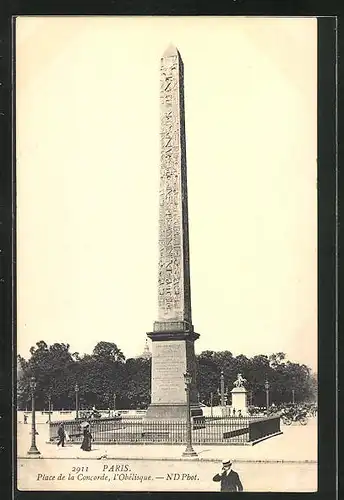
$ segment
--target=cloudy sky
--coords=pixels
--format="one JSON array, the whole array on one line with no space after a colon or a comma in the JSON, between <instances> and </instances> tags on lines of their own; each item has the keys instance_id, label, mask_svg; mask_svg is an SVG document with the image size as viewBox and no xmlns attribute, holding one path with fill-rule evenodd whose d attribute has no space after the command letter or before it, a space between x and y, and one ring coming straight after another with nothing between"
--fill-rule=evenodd
<instances>
[{"instance_id":1,"label":"cloudy sky","mask_svg":"<svg viewBox=\"0 0 344 500\"><path fill-rule=\"evenodd\" d=\"M290 359L317 367L317 246L316 165L317 138L316 121L316 20L311 18L224 18L43 17L17 19L17 196L18 350L25 357L35 341L68 342L73 351L90 352L99 340L115 341L128 357L142 352L146 335L157 318L158 200L159 162L159 67L161 54L172 41L178 48L184 61L190 232L191 272L193 324L202 337L196 342L196 353L206 349L230 350L236 355L285 351Z\"/></svg>"}]
</instances>

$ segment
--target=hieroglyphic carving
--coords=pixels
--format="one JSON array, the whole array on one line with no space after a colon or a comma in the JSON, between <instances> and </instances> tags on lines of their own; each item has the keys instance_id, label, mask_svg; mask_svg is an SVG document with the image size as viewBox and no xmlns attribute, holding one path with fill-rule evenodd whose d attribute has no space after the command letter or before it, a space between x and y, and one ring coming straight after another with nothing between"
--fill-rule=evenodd
<instances>
[{"instance_id":1,"label":"hieroglyphic carving","mask_svg":"<svg viewBox=\"0 0 344 500\"><path fill-rule=\"evenodd\" d=\"M184 301L190 301L189 292L189 280L188 265L186 267L183 259L188 259L188 255L184 255L185 249L188 254L188 243L183 240L189 236L184 232L185 220L187 224L187 207L183 201L185 186L182 170L184 166L185 151L182 150L181 127L182 114L180 99L180 87L183 83L180 79L179 57L176 53L161 59L160 80L160 113L161 124L160 147L161 151L160 162L160 188L159 211L159 266L158 289L159 321L191 321L190 305Z\"/></svg>"}]
</instances>

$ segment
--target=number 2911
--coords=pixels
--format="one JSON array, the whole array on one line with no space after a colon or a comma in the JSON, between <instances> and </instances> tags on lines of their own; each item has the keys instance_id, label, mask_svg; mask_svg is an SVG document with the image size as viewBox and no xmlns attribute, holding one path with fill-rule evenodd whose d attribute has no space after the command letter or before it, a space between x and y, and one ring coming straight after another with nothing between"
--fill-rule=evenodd
<instances>
[{"instance_id":1,"label":"number 2911","mask_svg":"<svg viewBox=\"0 0 344 500\"><path fill-rule=\"evenodd\" d=\"M81 466L83 467L77 466L79 467L72 467L72 471L73 473L88 472L88 466Z\"/></svg>"}]
</instances>

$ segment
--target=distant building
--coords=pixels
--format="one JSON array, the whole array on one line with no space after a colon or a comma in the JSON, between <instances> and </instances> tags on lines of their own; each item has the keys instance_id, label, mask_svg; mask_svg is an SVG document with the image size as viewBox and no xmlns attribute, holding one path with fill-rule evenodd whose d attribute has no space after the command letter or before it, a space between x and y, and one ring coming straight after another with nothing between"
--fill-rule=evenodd
<instances>
[{"instance_id":1,"label":"distant building","mask_svg":"<svg viewBox=\"0 0 344 500\"><path fill-rule=\"evenodd\" d=\"M146 339L145 346L142 354L138 356L137 357L137 358L141 358L150 359L152 355L150 351L148 343L148 339Z\"/></svg>"}]
</instances>

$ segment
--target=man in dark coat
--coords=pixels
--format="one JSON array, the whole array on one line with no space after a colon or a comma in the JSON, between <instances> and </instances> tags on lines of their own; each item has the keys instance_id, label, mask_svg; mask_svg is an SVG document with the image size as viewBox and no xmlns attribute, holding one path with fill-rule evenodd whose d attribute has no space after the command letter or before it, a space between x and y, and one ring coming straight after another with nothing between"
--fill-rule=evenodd
<instances>
[{"instance_id":1,"label":"man in dark coat","mask_svg":"<svg viewBox=\"0 0 344 500\"><path fill-rule=\"evenodd\" d=\"M59 442L58 440L57 446L59 446L61 444L62 447L64 447L65 436L65 432L63 423L61 423L58 428L57 435L58 433Z\"/></svg>"},{"instance_id":2,"label":"man in dark coat","mask_svg":"<svg viewBox=\"0 0 344 500\"><path fill-rule=\"evenodd\" d=\"M237 492L243 491L243 487L238 474L232 470L232 462L229 460L222 463L222 470L220 474L216 474L213 478L213 481L217 482L221 482L221 487L220 492Z\"/></svg>"}]
</instances>

